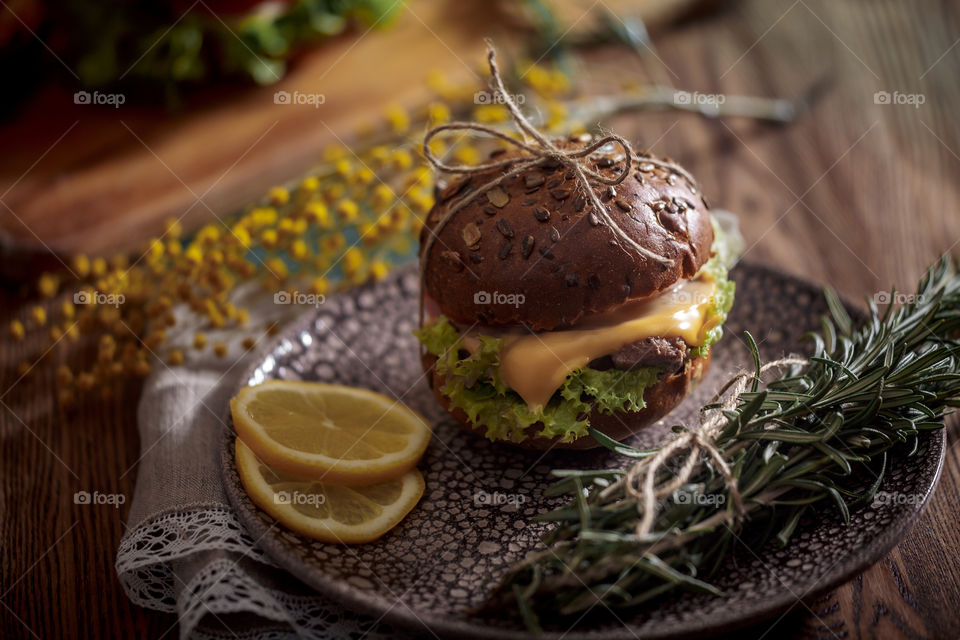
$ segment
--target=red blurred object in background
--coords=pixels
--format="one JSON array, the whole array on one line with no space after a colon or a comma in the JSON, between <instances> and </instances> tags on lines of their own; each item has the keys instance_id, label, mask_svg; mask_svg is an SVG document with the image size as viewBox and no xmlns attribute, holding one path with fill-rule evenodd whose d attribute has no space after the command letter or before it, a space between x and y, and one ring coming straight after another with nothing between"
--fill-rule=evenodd
<instances>
[{"instance_id":1,"label":"red blurred object in background","mask_svg":"<svg viewBox=\"0 0 960 640\"><path fill-rule=\"evenodd\" d=\"M34 37L32 33L38 28L45 14L45 9L42 3L31 0L6 0L4 4L0 9L0 48L4 48L15 40Z\"/></svg>"}]
</instances>

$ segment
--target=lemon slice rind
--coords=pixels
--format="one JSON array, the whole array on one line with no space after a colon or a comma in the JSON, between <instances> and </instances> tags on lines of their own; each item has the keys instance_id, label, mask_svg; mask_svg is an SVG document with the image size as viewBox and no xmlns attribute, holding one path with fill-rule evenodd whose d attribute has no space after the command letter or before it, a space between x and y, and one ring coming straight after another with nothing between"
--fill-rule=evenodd
<instances>
[{"instance_id":1,"label":"lemon slice rind","mask_svg":"<svg viewBox=\"0 0 960 640\"><path fill-rule=\"evenodd\" d=\"M424 480L418 469L412 469L399 478L386 482L399 485L397 498L389 504L379 505L380 511L376 516L359 523L348 524L331 517L312 517L298 510L289 498L278 499L278 493L263 474L264 464L244 442L238 438L235 447L237 470L242 483L248 495L255 504L287 528L301 535L324 542L346 544L360 544L374 541L395 527L415 506L424 492ZM328 500L325 493L316 491L317 481L306 479L300 483L306 493L313 496L323 495ZM285 478L282 484L287 496L297 491L298 482ZM338 487L341 491L350 488Z\"/></svg>"},{"instance_id":2,"label":"lemon slice rind","mask_svg":"<svg viewBox=\"0 0 960 640\"><path fill-rule=\"evenodd\" d=\"M400 477L415 467L429 443L432 430L424 418L401 403L369 390L330 384L276 380L244 388L230 402L234 426L239 437L252 449L256 456L272 467L295 476L348 486L366 485ZM317 408L315 425L317 442L323 439L324 430L338 438L339 448L354 458L300 450L279 442L267 432L275 425L263 425L250 413L250 403L275 391L304 394L306 405L315 399L321 402L325 399L340 403L353 402L368 409L374 408L408 429L408 434L377 432L377 420L370 426L363 424L347 430L329 430L329 423ZM395 448L391 451L384 451L376 445L387 442Z\"/></svg>"}]
</instances>

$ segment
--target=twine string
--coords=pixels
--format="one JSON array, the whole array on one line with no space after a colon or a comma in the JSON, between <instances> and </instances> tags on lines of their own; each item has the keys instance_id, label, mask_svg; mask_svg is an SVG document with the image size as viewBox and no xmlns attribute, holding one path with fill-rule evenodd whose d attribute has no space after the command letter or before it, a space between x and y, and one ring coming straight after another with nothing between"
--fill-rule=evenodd
<instances>
[{"instance_id":1,"label":"twine string","mask_svg":"<svg viewBox=\"0 0 960 640\"><path fill-rule=\"evenodd\" d=\"M571 150L561 148L540 131L524 116L504 85L492 43L487 40L487 56L495 98L505 105L522 138L518 139L492 127L472 122L453 122L432 128L424 137L423 152L428 162L437 170L453 174L470 175L501 169L505 171L450 203L437 225L429 230L420 261L420 280L422 289L428 257L440 233L459 211L482 195L511 179L539 166L559 163L569 169L588 198L599 223L607 225L621 241L644 257L672 267L673 261L638 244L624 232L597 195L590 181L610 186L619 185L629 176L635 156L632 146L621 136L610 133L585 146ZM743 371L730 378L715 395L709 404L716 405L701 410L699 426L683 431L661 448L656 455L639 460L627 472L624 485L627 495L643 503L643 515L635 531L639 539L652 531L657 514L657 501L672 493L688 482L704 453L713 462L723 478L734 506L733 520L743 518L745 511L737 480L720 450L716 446L715 439L726 425L725 412L735 409L750 379L772 368L810 364L805 358L787 357L763 365L758 372ZM476 165L448 164L433 154L429 144L434 137L450 131L475 133L499 139L524 152L515 156ZM620 146L625 158L625 165L617 175L608 177L593 168L588 160L590 156L608 145ZM669 481L657 483L657 475L671 458L685 455L685 459L679 470ZM421 295L420 316L423 323L423 295ZM659 165L678 170L668 163L655 162ZM693 184L692 177L683 173Z\"/></svg>"},{"instance_id":2,"label":"twine string","mask_svg":"<svg viewBox=\"0 0 960 640\"><path fill-rule=\"evenodd\" d=\"M473 122L453 122L432 128L424 138L423 151L427 160L436 170L454 174L468 175L503 169L502 173L451 202L435 227L429 229L420 260L420 283L423 290L426 264L430 253L440 233L459 211L478 198L507 181L539 166L554 164L565 166L571 171L591 204L598 223L607 225L621 241L643 257L672 267L673 261L640 245L626 234L597 195L590 181L610 186L619 185L629 176L635 156L632 146L621 136L609 133L585 146L573 149L562 149L540 131L524 116L504 85L492 43L487 40L487 57L496 101L505 105L522 137L518 139L498 129ZM625 485L626 494L643 504L643 516L636 528L637 537L643 537L651 532L657 515L657 501L679 489L689 480L704 453L715 464L728 488L734 507L734 520L742 518L745 511L737 480L714 441L726 424L724 412L734 410L750 379L772 368L809 364L808 359L789 357L764 364L758 372L742 371L727 381L710 402L713 407L701 410L700 424L679 434L660 449L656 455L639 460L626 472ZM476 165L448 164L433 154L429 144L434 137L450 131L480 134L501 140L523 152L515 156ZM590 156L608 145L620 146L625 158L625 165L617 175L609 177L594 169L589 160ZM679 471L668 481L657 484L657 475L671 458L686 455ZM693 184L693 179L685 172L665 162L651 161L680 172ZM424 295L420 296L420 319L422 325Z\"/></svg>"},{"instance_id":3,"label":"twine string","mask_svg":"<svg viewBox=\"0 0 960 640\"><path fill-rule=\"evenodd\" d=\"M641 538L652 532L657 514L657 501L674 492L685 484L691 477L703 452L713 461L723 478L734 506L733 520L740 520L746 513L737 480L720 450L716 447L715 440L727 423L725 412L735 409L750 380L757 376L757 372L743 371L730 378L713 397L708 405L719 405L705 407L701 410L700 423L697 427L683 431L665 445L652 457L641 459L628 470L624 482L627 495L641 502L643 506L643 515L636 529L637 538ZM686 458L679 471L667 482L657 483L657 476L669 459L685 454ZM797 357L787 357L764 364L759 370L759 375L773 368L795 365L809 365L808 359Z\"/></svg>"},{"instance_id":4,"label":"twine string","mask_svg":"<svg viewBox=\"0 0 960 640\"><path fill-rule=\"evenodd\" d=\"M455 215L474 200L508 180L539 166L557 163L567 167L571 171L590 202L598 222L607 225L621 241L642 256L668 266L673 266L674 261L642 246L623 231L590 184L590 180L609 186L619 185L629 176L635 154L629 142L621 136L610 133L583 147L569 150L561 148L535 127L522 113L511 95L506 91L496 59L496 52L491 42L487 40L487 56L495 98L506 106L514 123L522 135L522 139L518 139L492 127L472 122L454 122L435 127L426 134L423 144L423 152L428 162L436 169L447 173L469 175L500 169L507 169L503 173L463 195L449 205L439 222L428 232L420 262L420 278L422 287L429 255L440 233ZM433 154L428 143L436 136L449 131L470 132L497 138L521 150L521 154L500 160L477 165L447 164ZM594 169L587 158L607 145L619 145L625 158L625 165L617 175L609 177Z\"/></svg>"}]
</instances>

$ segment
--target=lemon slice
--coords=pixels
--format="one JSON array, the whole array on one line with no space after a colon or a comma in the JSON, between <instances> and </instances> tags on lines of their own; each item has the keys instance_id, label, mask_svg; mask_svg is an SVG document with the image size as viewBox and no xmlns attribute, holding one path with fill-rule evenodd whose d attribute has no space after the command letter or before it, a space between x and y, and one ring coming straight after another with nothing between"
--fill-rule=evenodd
<instances>
[{"instance_id":1,"label":"lemon slice","mask_svg":"<svg viewBox=\"0 0 960 640\"><path fill-rule=\"evenodd\" d=\"M244 388L230 403L235 428L239 436L259 458L276 470L301 478L309 478L342 485L367 485L399 477L414 467L423 454L431 436L431 429L423 418L400 403L372 391L337 385L289 381L270 381L259 385Z\"/></svg>"},{"instance_id":2,"label":"lemon slice","mask_svg":"<svg viewBox=\"0 0 960 640\"><path fill-rule=\"evenodd\" d=\"M299 534L325 542L356 544L376 540L399 523L415 506L424 492L424 481L418 469L409 470L399 478L361 487L349 487L296 478L275 470L263 463L243 441L236 439L236 459L238 472L244 487L253 502L283 525Z\"/></svg>"}]
</instances>

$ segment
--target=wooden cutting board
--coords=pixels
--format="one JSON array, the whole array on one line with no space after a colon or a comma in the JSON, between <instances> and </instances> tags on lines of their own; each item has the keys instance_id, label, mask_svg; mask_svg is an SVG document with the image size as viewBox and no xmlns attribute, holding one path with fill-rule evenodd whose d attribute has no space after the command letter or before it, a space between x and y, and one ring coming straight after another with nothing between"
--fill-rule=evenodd
<instances>
[{"instance_id":1,"label":"wooden cutting board","mask_svg":"<svg viewBox=\"0 0 960 640\"><path fill-rule=\"evenodd\" d=\"M504 45L523 35L517 19L498 12L494 2L408 0L394 24L385 29L357 29L303 55L282 80L273 86L224 90L172 114L162 105L134 105L132 99L118 108L75 103L71 89L49 86L30 99L13 119L0 127L0 255L15 256L36 249L67 253L81 251L95 254L132 247L159 230L165 218L181 217L188 228L203 220L225 215L264 193L269 186L291 179L309 168L325 145L340 139L348 143L358 125L377 121L387 103L418 104L428 97L424 77L435 68L454 78L476 81L479 89L487 80L476 73L483 65L483 39L489 35ZM607 1L616 14L642 17L651 29L658 27L695 3L691 0ZM582 29L593 23L595 2L567 0L559 14L564 21ZM274 103L277 91L325 95L324 105Z\"/></svg>"}]
</instances>

